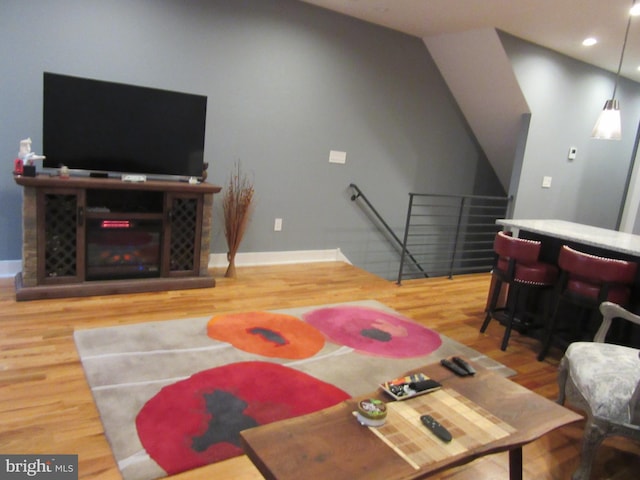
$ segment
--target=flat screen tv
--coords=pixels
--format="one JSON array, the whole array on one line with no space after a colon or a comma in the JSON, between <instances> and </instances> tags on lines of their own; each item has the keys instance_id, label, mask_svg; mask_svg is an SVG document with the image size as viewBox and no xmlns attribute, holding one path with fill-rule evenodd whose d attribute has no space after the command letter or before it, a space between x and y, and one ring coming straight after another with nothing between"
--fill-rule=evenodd
<instances>
[{"instance_id":1,"label":"flat screen tv","mask_svg":"<svg viewBox=\"0 0 640 480\"><path fill-rule=\"evenodd\" d=\"M42 164L45 169L58 168L64 164L72 172L119 175L124 174L140 174L161 178L202 177L205 135L207 96L198 95L57 74L45 72L43 78L43 153L46 157Z\"/></svg>"}]
</instances>

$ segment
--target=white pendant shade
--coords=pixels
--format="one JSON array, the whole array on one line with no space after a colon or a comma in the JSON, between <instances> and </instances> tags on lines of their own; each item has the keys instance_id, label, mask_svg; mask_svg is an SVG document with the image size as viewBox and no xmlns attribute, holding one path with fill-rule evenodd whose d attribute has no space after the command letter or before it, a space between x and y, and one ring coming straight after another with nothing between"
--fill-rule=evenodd
<instances>
[{"instance_id":1,"label":"white pendant shade","mask_svg":"<svg viewBox=\"0 0 640 480\"><path fill-rule=\"evenodd\" d=\"M614 100L607 100L592 132L592 137L596 139L621 140L621 119L620 115L619 104L617 100L613 99Z\"/></svg>"},{"instance_id":2,"label":"white pendant shade","mask_svg":"<svg viewBox=\"0 0 640 480\"><path fill-rule=\"evenodd\" d=\"M604 108L600 115L592 132L592 137L598 139L621 140L621 120L619 104L615 98L619 80L631 24L631 17L638 14L638 5L637 0L632 0L632 7L628 17L624 40L617 70L613 92L611 99L606 101Z\"/></svg>"}]
</instances>

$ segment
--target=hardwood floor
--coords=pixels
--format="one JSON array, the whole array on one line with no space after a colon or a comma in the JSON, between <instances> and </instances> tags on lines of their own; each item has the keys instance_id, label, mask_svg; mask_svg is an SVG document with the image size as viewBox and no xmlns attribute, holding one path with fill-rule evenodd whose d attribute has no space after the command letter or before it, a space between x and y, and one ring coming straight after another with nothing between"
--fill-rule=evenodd
<instances>
[{"instance_id":1,"label":"hardwood floor","mask_svg":"<svg viewBox=\"0 0 640 480\"><path fill-rule=\"evenodd\" d=\"M406 281L401 287L342 262L298 265L238 268L238 279L223 279L223 271L214 271L218 286L208 289L23 302L16 302L12 279L0 279L0 454L79 454L79 477L85 479L121 479L107 442L73 342L72 330L97 327L201 316L233 311L282 308L369 299L377 300L416 320L505 364L518 372L513 380L549 398L557 396L556 373L561 352L552 350L544 362L537 362L538 341L514 333L505 353L499 347L504 327L493 321L485 334L479 334L490 276L485 274ZM524 477L528 479L568 479L577 465L582 431L579 424L558 430L524 448ZM640 468L640 445L621 439L612 439L602 445L597 458L593 478L618 480L635 479ZM240 457L172 477L181 480L203 478L246 480L263 478L245 457ZM435 478L463 480L507 478L508 459L506 454L497 454L444 473Z\"/></svg>"}]
</instances>

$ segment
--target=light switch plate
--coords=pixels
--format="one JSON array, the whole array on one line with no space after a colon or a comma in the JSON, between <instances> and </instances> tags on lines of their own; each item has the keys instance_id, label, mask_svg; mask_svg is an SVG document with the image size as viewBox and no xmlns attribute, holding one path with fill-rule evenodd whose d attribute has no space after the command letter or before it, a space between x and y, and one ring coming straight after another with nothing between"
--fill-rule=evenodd
<instances>
[{"instance_id":1,"label":"light switch plate","mask_svg":"<svg viewBox=\"0 0 640 480\"><path fill-rule=\"evenodd\" d=\"M542 182L542 188L551 188L552 178L551 176L544 176Z\"/></svg>"},{"instance_id":2,"label":"light switch plate","mask_svg":"<svg viewBox=\"0 0 640 480\"><path fill-rule=\"evenodd\" d=\"M330 150L329 163L345 164L346 162L346 152L340 151L336 151Z\"/></svg>"}]
</instances>

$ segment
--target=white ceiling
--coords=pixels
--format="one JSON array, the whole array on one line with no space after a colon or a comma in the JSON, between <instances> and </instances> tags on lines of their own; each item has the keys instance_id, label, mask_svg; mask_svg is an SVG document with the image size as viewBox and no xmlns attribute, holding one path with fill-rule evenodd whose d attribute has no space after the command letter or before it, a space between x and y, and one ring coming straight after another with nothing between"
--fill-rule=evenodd
<instances>
[{"instance_id":1,"label":"white ceiling","mask_svg":"<svg viewBox=\"0 0 640 480\"><path fill-rule=\"evenodd\" d=\"M633 0L301 0L306 2L421 38L444 33L452 33L492 27L588 63L615 72L618 67L629 13ZM632 17L630 31L622 67L622 75L640 83L640 16ZM583 47L581 41L588 36L596 37L600 42L591 48Z\"/></svg>"}]
</instances>

